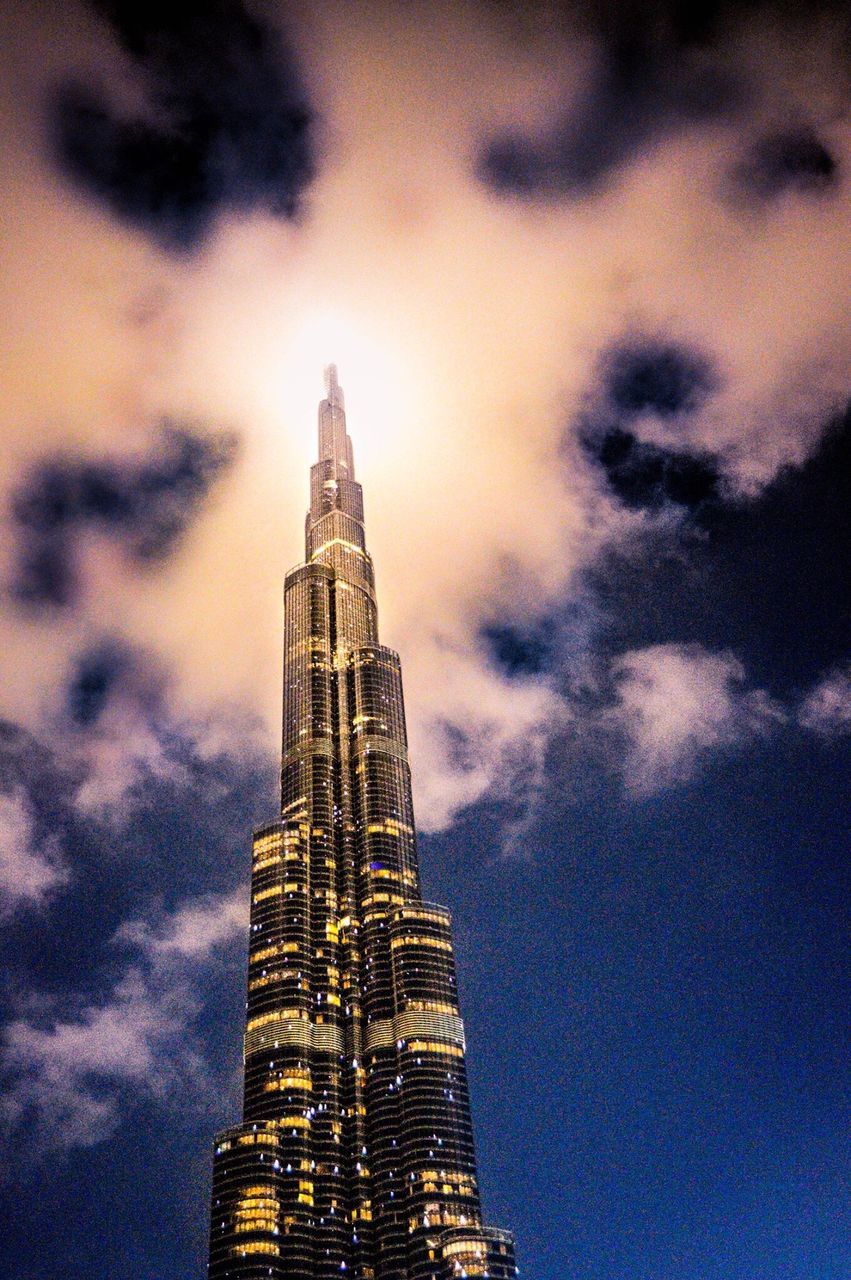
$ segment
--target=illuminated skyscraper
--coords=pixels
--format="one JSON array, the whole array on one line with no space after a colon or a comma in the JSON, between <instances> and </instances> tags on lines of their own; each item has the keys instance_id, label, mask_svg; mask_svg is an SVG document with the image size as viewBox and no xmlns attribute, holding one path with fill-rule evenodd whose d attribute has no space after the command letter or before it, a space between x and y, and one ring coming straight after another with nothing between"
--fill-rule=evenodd
<instances>
[{"instance_id":1,"label":"illuminated skyscraper","mask_svg":"<svg viewBox=\"0 0 851 1280\"><path fill-rule=\"evenodd\" d=\"M319 405L319 460L311 469L305 560L285 580L283 735L280 816L254 834L243 1123L218 1135L214 1153L209 1280L339 1280L341 1273L359 1280L451 1280L463 1276L508 1280L516 1272L511 1234L482 1225L449 912L421 900L400 665L397 653L379 644L373 566L365 545L362 491L356 479L342 393L333 365L326 372L327 397Z\"/></svg>"}]
</instances>

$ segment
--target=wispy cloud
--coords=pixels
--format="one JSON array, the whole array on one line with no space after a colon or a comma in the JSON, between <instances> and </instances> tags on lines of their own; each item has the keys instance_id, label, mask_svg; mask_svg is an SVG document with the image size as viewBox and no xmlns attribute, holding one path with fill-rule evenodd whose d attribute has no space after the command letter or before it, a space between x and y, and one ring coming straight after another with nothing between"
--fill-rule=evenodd
<instances>
[{"instance_id":1,"label":"wispy cloud","mask_svg":"<svg viewBox=\"0 0 851 1280\"><path fill-rule=\"evenodd\" d=\"M142 919L129 920L117 931L116 940L132 943L154 962L170 957L181 957L197 960L204 960L215 947L226 943L247 931L249 916L248 895L242 889L228 896L210 897L186 905L154 922Z\"/></svg>"},{"instance_id":2,"label":"wispy cloud","mask_svg":"<svg viewBox=\"0 0 851 1280\"><path fill-rule=\"evenodd\" d=\"M798 719L802 726L825 738L832 738L851 732L851 665L828 672L806 695L798 710Z\"/></svg>"},{"instance_id":3,"label":"wispy cloud","mask_svg":"<svg viewBox=\"0 0 851 1280\"><path fill-rule=\"evenodd\" d=\"M17 789L10 794L0 796L0 914L10 912L20 907L42 905L53 892L69 882L70 870L63 864L58 848L47 839L39 845L36 840L33 815L25 791Z\"/></svg>"},{"instance_id":4,"label":"wispy cloud","mask_svg":"<svg viewBox=\"0 0 851 1280\"><path fill-rule=\"evenodd\" d=\"M413 726L412 747L416 811L421 829L436 832L449 826L461 811L484 797L499 801L526 794L533 797L540 782L546 744L567 713L565 702L546 679L532 676L512 679L481 666L474 656L439 645L429 657L434 671L430 698L421 696L420 720Z\"/></svg>"},{"instance_id":5,"label":"wispy cloud","mask_svg":"<svg viewBox=\"0 0 851 1280\"><path fill-rule=\"evenodd\" d=\"M247 920L246 894L236 893L188 904L151 922L134 918L119 929L112 941L133 951L133 959L105 997L98 1001L66 1000L73 1012L61 1012L56 1001L41 1001L36 1012L10 1022L3 1031L3 1064L8 1081L0 1111L8 1131L27 1125L35 1152L91 1146L109 1137L140 1101L157 1099L166 1104L178 1094L182 1105L201 1106L215 1094L214 1074L205 1059L195 1023L202 1008L198 978L215 951L244 934Z\"/></svg>"},{"instance_id":6,"label":"wispy cloud","mask_svg":"<svg viewBox=\"0 0 851 1280\"><path fill-rule=\"evenodd\" d=\"M734 748L770 731L786 717L782 707L763 690L748 687L743 664L730 652L711 653L700 646L668 643L622 653L612 664L614 702L600 714L599 726L618 743L622 773L628 789L637 795L645 795L691 778L701 760L717 751Z\"/></svg>"},{"instance_id":7,"label":"wispy cloud","mask_svg":"<svg viewBox=\"0 0 851 1280\"><path fill-rule=\"evenodd\" d=\"M259 719L232 705L211 706L202 714L189 715L175 704L173 680L154 653L107 634L75 656L60 696L44 728L75 771L74 801L79 812L100 822L123 822L132 806L132 797L151 780L189 781L191 773L218 760L261 761L269 751ZM214 786L214 769L209 769L209 785Z\"/></svg>"},{"instance_id":8,"label":"wispy cloud","mask_svg":"<svg viewBox=\"0 0 851 1280\"><path fill-rule=\"evenodd\" d=\"M49 1020L45 1026L20 1018L5 1028L5 1066L14 1078L3 1099L2 1112L10 1130L27 1123L41 1149L66 1149L94 1144L112 1135L119 1122L122 1103L130 1090L135 1098L164 1095L180 1081L197 1083L202 1066L198 1053L185 1041L187 1031L198 1006L184 983L172 988L153 984L148 974L134 968L126 973L104 1004L86 1005L71 1021Z\"/></svg>"}]
</instances>

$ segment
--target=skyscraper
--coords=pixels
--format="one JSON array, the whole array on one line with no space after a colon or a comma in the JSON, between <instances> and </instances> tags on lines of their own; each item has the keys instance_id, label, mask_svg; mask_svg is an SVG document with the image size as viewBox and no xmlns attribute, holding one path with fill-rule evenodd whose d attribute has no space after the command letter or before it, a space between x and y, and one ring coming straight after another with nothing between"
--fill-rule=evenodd
<instances>
[{"instance_id":1,"label":"skyscraper","mask_svg":"<svg viewBox=\"0 0 851 1280\"><path fill-rule=\"evenodd\" d=\"M373 568L365 543L363 506L336 368L330 365L319 411L319 460L311 469L305 560L285 580L283 735L280 816L254 833L244 1086L243 1123L218 1135L214 1150L209 1280L340 1280L451 1280L463 1276L508 1280L516 1274L512 1236L482 1224L449 911L421 899L399 657L379 642Z\"/></svg>"}]
</instances>

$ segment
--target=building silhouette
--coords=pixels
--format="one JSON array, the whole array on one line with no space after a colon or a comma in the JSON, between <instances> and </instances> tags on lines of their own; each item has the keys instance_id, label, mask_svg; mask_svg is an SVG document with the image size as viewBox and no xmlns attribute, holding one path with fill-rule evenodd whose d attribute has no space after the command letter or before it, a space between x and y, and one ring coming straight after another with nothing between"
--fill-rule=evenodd
<instances>
[{"instance_id":1,"label":"building silhouette","mask_svg":"<svg viewBox=\"0 0 851 1280\"><path fill-rule=\"evenodd\" d=\"M482 1224L449 911L421 899L399 657L379 642L373 565L365 544L363 505L335 366L329 366L319 413L319 460L311 469L305 560L285 580L283 731L280 816L254 832L246 1027L243 1123L219 1134L214 1147L209 1280L452 1280L465 1276L506 1280L516 1274L512 1235Z\"/></svg>"}]
</instances>

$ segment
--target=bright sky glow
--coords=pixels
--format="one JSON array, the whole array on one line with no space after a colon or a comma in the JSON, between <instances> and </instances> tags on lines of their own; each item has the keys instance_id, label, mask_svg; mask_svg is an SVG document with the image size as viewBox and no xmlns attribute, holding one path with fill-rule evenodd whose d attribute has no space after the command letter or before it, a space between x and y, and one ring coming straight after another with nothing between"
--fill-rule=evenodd
<instances>
[{"instance_id":1,"label":"bright sky glow","mask_svg":"<svg viewBox=\"0 0 851 1280\"><path fill-rule=\"evenodd\" d=\"M362 317L329 308L304 311L284 340L281 376L281 402L288 421L302 424L315 422L318 402L323 393L323 370L330 363L336 364L345 399L350 428L355 431L355 462L368 465L386 450L398 428L400 407L412 402L412 372L389 332L380 333L364 324ZM316 443L313 432L304 438L304 457L314 462Z\"/></svg>"}]
</instances>

